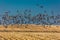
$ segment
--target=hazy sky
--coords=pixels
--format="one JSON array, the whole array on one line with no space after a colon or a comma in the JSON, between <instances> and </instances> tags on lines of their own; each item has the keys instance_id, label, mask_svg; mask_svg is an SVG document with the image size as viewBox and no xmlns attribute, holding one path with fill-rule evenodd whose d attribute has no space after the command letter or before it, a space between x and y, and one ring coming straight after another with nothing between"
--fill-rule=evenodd
<instances>
[{"instance_id":1,"label":"hazy sky","mask_svg":"<svg viewBox=\"0 0 60 40\"><path fill-rule=\"evenodd\" d=\"M55 14L59 14L60 12L60 0L0 0L0 14L2 14L6 11L11 11L10 15L11 13L11 15L16 14L16 10L20 10L20 12L24 11L26 9L31 9L32 11L32 13L33 15L39 13L43 13L44 10L47 10L47 13L50 14L52 10L53 10ZM38 4L45 6L44 7L43 9L41 9L35 5Z\"/></svg>"}]
</instances>

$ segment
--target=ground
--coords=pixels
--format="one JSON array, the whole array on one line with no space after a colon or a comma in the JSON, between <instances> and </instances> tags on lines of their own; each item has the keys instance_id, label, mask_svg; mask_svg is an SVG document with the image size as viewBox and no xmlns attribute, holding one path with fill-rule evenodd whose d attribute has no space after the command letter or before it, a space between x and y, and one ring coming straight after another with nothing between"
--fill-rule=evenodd
<instances>
[{"instance_id":1,"label":"ground","mask_svg":"<svg viewBox=\"0 0 60 40\"><path fill-rule=\"evenodd\" d=\"M0 40L60 40L60 33L43 33L37 32L39 33L33 32L27 32L29 33L25 32L0 32Z\"/></svg>"},{"instance_id":2,"label":"ground","mask_svg":"<svg viewBox=\"0 0 60 40\"><path fill-rule=\"evenodd\" d=\"M60 25L44 25L46 26L42 25L35 25L31 24L27 25L23 24L25 25L19 25L15 24L17 25L8 25L8 27L6 28L4 27L6 26L0 25L0 40L60 40Z\"/></svg>"}]
</instances>

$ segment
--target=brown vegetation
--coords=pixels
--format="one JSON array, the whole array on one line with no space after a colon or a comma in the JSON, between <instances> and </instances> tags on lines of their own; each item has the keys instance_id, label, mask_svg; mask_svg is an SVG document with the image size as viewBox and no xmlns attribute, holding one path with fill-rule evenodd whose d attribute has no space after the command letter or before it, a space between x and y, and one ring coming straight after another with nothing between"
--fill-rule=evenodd
<instances>
[{"instance_id":1,"label":"brown vegetation","mask_svg":"<svg viewBox=\"0 0 60 40\"><path fill-rule=\"evenodd\" d=\"M23 25L18 24L20 25L16 24L14 25L6 25L9 27L5 28L4 26L0 25L0 30L10 30L14 31L12 30L23 31L56 31L60 32L60 25L41 25L29 24L21 24Z\"/></svg>"},{"instance_id":2,"label":"brown vegetation","mask_svg":"<svg viewBox=\"0 0 60 40\"><path fill-rule=\"evenodd\" d=\"M35 32L36 33L32 32L33 33L29 32L28 33L26 32L0 32L0 40L60 40L60 33L37 33Z\"/></svg>"}]
</instances>

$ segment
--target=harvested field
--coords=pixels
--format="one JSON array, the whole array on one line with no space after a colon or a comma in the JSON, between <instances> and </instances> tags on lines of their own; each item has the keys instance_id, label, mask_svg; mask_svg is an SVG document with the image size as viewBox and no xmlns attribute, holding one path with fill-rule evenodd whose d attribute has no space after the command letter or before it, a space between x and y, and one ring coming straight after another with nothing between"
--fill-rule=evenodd
<instances>
[{"instance_id":1,"label":"harvested field","mask_svg":"<svg viewBox=\"0 0 60 40\"><path fill-rule=\"evenodd\" d=\"M43 26L44 25L34 25L30 24L32 25L8 25L6 29L5 26L0 25L0 40L60 40L60 26L58 25L49 25L51 26L47 25Z\"/></svg>"},{"instance_id":2,"label":"harvested field","mask_svg":"<svg viewBox=\"0 0 60 40\"><path fill-rule=\"evenodd\" d=\"M59 32L60 32L60 25L44 25L46 26L42 25L38 25L30 24L26 25L28 24L19 25L15 24L17 25L8 25L6 29L5 26L0 25L0 32L1 30L4 31L2 30L6 31L4 30L15 31L39 31L37 32L42 31L48 31L52 32L50 31L54 32L52 31Z\"/></svg>"},{"instance_id":3,"label":"harvested field","mask_svg":"<svg viewBox=\"0 0 60 40\"><path fill-rule=\"evenodd\" d=\"M0 40L60 40L60 33L39 33L41 32L38 33L34 32L36 33L32 32L27 32L29 33L25 32L0 32Z\"/></svg>"}]
</instances>

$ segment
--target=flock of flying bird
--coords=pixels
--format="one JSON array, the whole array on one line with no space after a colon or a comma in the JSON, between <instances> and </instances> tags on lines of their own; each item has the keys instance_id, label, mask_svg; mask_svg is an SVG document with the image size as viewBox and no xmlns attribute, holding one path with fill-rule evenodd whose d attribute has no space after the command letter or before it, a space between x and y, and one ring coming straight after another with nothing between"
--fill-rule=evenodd
<instances>
[{"instance_id":1,"label":"flock of flying bird","mask_svg":"<svg viewBox=\"0 0 60 40\"><path fill-rule=\"evenodd\" d=\"M24 14L18 12L20 11L18 9L17 12L18 14L14 16L10 16L8 11L4 13L6 14L2 15L2 17L0 17L0 24L3 25L16 24L36 24L40 25L38 24L46 25L59 24L60 22L60 15L53 15L54 14L53 10L51 13L52 15L50 15L46 14L47 11L45 9L44 14L40 13L36 14L38 15L32 16L31 12L32 14L31 10L27 9L29 10L26 9L24 12L23 10ZM35 5L41 7L39 8L44 8L44 6L40 6L39 4Z\"/></svg>"}]
</instances>

